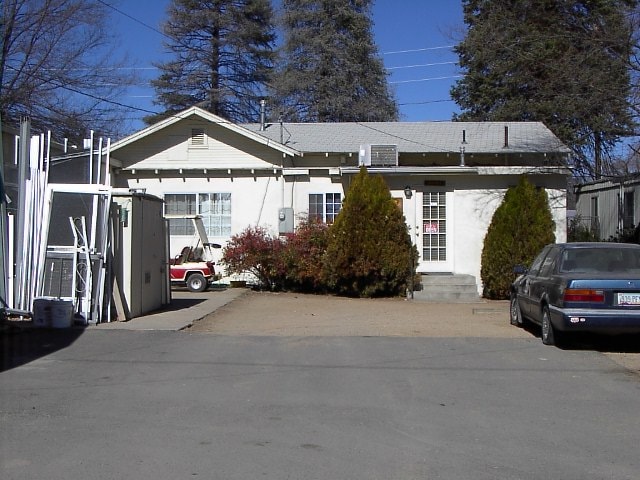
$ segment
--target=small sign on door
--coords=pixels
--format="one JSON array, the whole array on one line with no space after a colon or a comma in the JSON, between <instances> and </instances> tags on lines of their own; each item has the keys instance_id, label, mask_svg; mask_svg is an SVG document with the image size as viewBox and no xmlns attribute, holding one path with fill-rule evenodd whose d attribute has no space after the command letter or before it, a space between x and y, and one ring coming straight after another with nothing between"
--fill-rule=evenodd
<instances>
[{"instance_id":1,"label":"small sign on door","mask_svg":"<svg viewBox=\"0 0 640 480\"><path fill-rule=\"evenodd\" d=\"M423 233L426 234L438 234L439 232L439 226L438 222L425 222L423 225Z\"/></svg>"}]
</instances>

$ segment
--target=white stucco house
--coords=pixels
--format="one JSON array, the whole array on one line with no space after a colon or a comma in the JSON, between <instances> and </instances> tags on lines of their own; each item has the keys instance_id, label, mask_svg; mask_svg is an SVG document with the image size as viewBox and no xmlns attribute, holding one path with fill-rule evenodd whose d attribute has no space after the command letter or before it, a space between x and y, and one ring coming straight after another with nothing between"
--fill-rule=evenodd
<instances>
[{"instance_id":1,"label":"white stucco house","mask_svg":"<svg viewBox=\"0 0 640 480\"><path fill-rule=\"evenodd\" d=\"M527 175L531 182L547 190L556 224L556 241L566 240L566 177L569 171L562 166L569 151L550 130L539 122L311 123L234 124L201 109L194 107L111 144L111 160L116 169L114 186L138 189L165 199L165 214L198 214L202 216L211 241L223 244L249 226L261 225L276 233L292 230L302 216L313 215L331 223L339 211L350 183L363 164L371 174L381 174L405 215L408 227L420 254L418 271L427 274L465 274L475 276L480 293L480 260L484 237L491 219L507 188L516 184L521 175ZM176 254L192 234L189 222L172 221L170 228L172 254Z\"/></svg>"}]
</instances>

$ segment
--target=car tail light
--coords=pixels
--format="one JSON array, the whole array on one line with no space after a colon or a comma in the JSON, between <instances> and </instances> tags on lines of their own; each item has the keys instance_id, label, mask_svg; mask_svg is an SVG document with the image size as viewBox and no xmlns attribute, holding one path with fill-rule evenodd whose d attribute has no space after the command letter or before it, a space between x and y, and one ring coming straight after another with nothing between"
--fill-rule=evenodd
<instances>
[{"instance_id":1,"label":"car tail light","mask_svg":"<svg viewBox=\"0 0 640 480\"><path fill-rule=\"evenodd\" d=\"M580 289L566 289L564 293L564 302L579 302L600 303L604 303L605 299L604 293L602 290Z\"/></svg>"}]
</instances>

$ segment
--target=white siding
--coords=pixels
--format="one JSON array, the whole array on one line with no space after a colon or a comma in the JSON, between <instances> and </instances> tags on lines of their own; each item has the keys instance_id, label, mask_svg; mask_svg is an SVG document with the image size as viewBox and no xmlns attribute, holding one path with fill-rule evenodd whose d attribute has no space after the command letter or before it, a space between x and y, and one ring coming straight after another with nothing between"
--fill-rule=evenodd
<instances>
[{"instance_id":1,"label":"white siding","mask_svg":"<svg viewBox=\"0 0 640 480\"><path fill-rule=\"evenodd\" d=\"M124 168L147 169L239 169L243 168L266 169L282 165L283 160L282 153L216 125L206 125L186 121L171 126L166 129L143 138L116 151L113 156L122 162ZM204 128L206 140L204 146L191 146L191 133L193 128Z\"/></svg>"}]
</instances>

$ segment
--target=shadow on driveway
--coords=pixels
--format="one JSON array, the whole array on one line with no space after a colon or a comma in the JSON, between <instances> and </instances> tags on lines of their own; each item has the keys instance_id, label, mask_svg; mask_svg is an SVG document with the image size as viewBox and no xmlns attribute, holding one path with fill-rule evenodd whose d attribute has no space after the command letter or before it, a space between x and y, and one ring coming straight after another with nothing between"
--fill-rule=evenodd
<instances>
[{"instance_id":1,"label":"shadow on driveway","mask_svg":"<svg viewBox=\"0 0 640 480\"><path fill-rule=\"evenodd\" d=\"M564 350L587 350L596 351L604 353L640 353L640 334L630 334L614 335L596 334L585 332L575 332L565 337L563 344L558 347ZM526 331L539 338L541 337L540 327L528 321L524 327Z\"/></svg>"},{"instance_id":2,"label":"shadow on driveway","mask_svg":"<svg viewBox=\"0 0 640 480\"><path fill-rule=\"evenodd\" d=\"M144 314L147 315L151 315L166 312L170 312L189 308L200 304L206 301L206 298L181 298L173 297L170 304L165 305L160 309Z\"/></svg>"},{"instance_id":3,"label":"shadow on driveway","mask_svg":"<svg viewBox=\"0 0 640 480\"><path fill-rule=\"evenodd\" d=\"M20 326L9 322L0 329L0 372L15 368L67 347L82 335L85 330L82 326L62 329L55 329L35 328L31 326Z\"/></svg>"}]
</instances>

